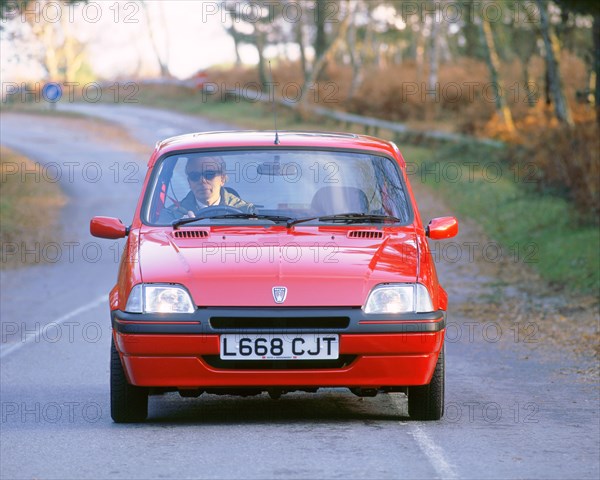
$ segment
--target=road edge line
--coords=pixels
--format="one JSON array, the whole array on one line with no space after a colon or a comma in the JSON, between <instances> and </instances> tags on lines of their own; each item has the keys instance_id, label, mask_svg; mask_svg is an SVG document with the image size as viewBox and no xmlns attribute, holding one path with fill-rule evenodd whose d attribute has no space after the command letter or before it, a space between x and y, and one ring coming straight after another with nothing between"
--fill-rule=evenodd
<instances>
[{"instance_id":1,"label":"road edge line","mask_svg":"<svg viewBox=\"0 0 600 480\"><path fill-rule=\"evenodd\" d=\"M439 477L443 479L458 479L459 477L451 463L447 461L442 448L434 442L434 440L416 423L409 421L406 423L410 430L409 432L416 442L418 447L427 458ZM393 393L390 397L394 405L401 410L399 400Z\"/></svg>"},{"instance_id":2,"label":"road edge line","mask_svg":"<svg viewBox=\"0 0 600 480\"><path fill-rule=\"evenodd\" d=\"M441 447L435 443L433 439L418 425L413 423L409 423L410 432L421 450L428 458L433 467L440 477L444 479L455 479L459 478L451 464L446 459L443 451Z\"/></svg>"},{"instance_id":3,"label":"road edge line","mask_svg":"<svg viewBox=\"0 0 600 480\"><path fill-rule=\"evenodd\" d=\"M73 317L80 314L97 307L103 303L108 301L108 295L103 295L89 303L77 308L53 321L52 321L47 324L34 335L26 336L25 339L18 343L6 347L1 344L0 345L4 347L0 349L0 359L4 358L30 343L34 341L38 342L41 337L51 328L61 324Z\"/></svg>"}]
</instances>

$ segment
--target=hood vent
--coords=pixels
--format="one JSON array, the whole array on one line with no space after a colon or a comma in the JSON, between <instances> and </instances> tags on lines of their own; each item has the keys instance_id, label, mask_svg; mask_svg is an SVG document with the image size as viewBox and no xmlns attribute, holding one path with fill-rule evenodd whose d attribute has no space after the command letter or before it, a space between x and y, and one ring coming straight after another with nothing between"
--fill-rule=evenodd
<instances>
[{"instance_id":1,"label":"hood vent","mask_svg":"<svg viewBox=\"0 0 600 480\"><path fill-rule=\"evenodd\" d=\"M205 238L209 235L207 231L201 230L179 230L172 233L175 238L183 238L187 239L194 238Z\"/></svg>"},{"instance_id":2,"label":"hood vent","mask_svg":"<svg viewBox=\"0 0 600 480\"><path fill-rule=\"evenodd\" d=\"M383 238L383 232L374 230L355 230L349 232L347 236L350 238L355 238L376 239Z\"/></svg>"}]
</instances>

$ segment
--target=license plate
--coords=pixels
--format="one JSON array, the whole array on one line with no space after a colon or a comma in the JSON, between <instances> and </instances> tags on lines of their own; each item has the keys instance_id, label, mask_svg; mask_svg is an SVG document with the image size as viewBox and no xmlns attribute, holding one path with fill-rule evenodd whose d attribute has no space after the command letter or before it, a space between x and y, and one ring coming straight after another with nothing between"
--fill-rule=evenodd
<instances>
[{"instance_id":1,"label":"license plate","mask_svg":"<svg viewBox=\"0 0 600 480\"><path fill-rule=\"evenodd\" d=\"M310 360L339 359L339 335L335 334L275 334L263 335L225 334L220 336L220 359L225 360Z\"/></svg>"}]
</instances>

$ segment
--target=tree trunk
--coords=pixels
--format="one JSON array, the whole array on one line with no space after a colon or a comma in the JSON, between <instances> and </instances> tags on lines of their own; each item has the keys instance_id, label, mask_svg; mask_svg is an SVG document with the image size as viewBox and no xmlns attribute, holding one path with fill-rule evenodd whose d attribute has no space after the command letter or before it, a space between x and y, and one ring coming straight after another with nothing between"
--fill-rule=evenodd
<instances>
[{"instance_id":1,"label":"tree trunk","mask_svg":"<svg viewBox=\"0 0 600 480\"><path fill-rule=\"evenodd\" d=\"M349 0L348 5L351 17L347 34L347 48L350 59L352 70L352 79L348 95L348 99L352 99L356 93L363 79L361 54L357 51L356 42L356 27L355 23L356 15L356 3L352 4Z\"/></svg>"},{"instance_id":2,"label":"tree trunk","mask_svg":"<svg viewBox=\"0 0 600 480\"><path fill-rule=\"evenodd\" d=\"M163 60L160 54L154 33L154 29L151 23L150 15L148 11L148 6L145 1L140 2L143 9L145 15L148 34L151 42L156 59L159 65L160 73L160 77L166 77L170 76L168 66Z\"/></svg>"},{"instance_id":3,"label":"tree trunk","mask_svg":"<svg viewBox=\"0 0 600 480\"><path fill-rule=\"evenodd\" d=\"M235 29L235 23L236 22L232 21L231 26L227 28L227 30L234 42L234 48L236 59L234 64L238 67L242 65L241 57L239 51L239 36L236 30Z\"/></svg>"},{"instance_id":4,"label":"tree trunk","mask_svg":"<svg viewBox=\"0 0 600 480\"><path fill-rule=\"evenodd\" d=\"M266 72L266 67L263 53L265 45L265 34L260 31L255 31L255 46L257 50L258 54L258 65L259 81L263 90L264 91L268 91L267 86L269 82L269 77Z\"/></svg>"},{"instance_id":5,"label":"tree trunk","mask_svg":"<svg viewBox=\"0 0 600 480\"><path fill-rule=\"evenodd\" d=\"M596 13L594 16L592 32L593 30L594 48L594 69L595 75L594 98L594 103L596 111L596 117L599 128L600 126L600 13Z\"/></svg>"},{"instance_id":6,"label":"tree trunk","mask_svg":"<svg viewBox=\"0 0 600 480\"><path fill-rule=\"evenodd\" d=\"M64 79L68 82L72 82L76 81L77 74L82 67L85 56L85 50L83 45L76 39L72 33L70 24L66 15L65 15L60 19L60 24L63 31L64 41L63 49L64 65Z\"/></svg>"},{"instance_id":7,"label":"tree trunk","mask_svg":"<svg viewBox=\"0 0 600 480\"><path fill-rule=\"evenodd\" d=\"M522 60L523 64L522 70L523 72L523 78L525 90L527 97L528 107L533 108L536 104L536 99L534 95L534 91L531 89L531 85L534 85L534 82L531 76L529 69L529 60Z\"/></svg>"},{"instance_id":8,"label":"tree trunk","mask_svg":"<svg viewBox=\"0 0 600 480\"><path fill-rule=\"evenodd\" d=\"M439 23L433 17L430 30L429 61L428 88L428 92L437 92L438 82L439 54L439 41L438 37L440 33ZM437 94L434 94L434 100L426 102L426 113L430 121L433 116L434 117L438 110L439 98ZM432 95L427 95L426 98L430 99Z\"/></svg>"},{"instance_id":9,"label":"tree trunk","mask_svg":"<svg viewBox=\"0 0 600 480\"><path fill-rule=\"evenodd\" d=\"M77 75L83 64L85 57L85 51L78 45L77 40L70 36L65 39L65 79L70 82L76 81Z\"/></svg>"},{"instance_id":10,"label":"tree trunk","mask_svg":"<svg viewBox=\"0 0 600 480\"><path fill-rule=\"evenodd\" d=\"M415 32L416 37L417 35L416 44L415 56L416 64L416 80L418 84L421 84L423 73L424 68L425 44L425 37L422 31L422 27Z\"/></svg>"},{"instance_id":11,"label":"tree trunk","mask_svg":"<svg viewBox=\"0 0 600 480\"><path fill-rule=\"evenodd\" d=\"M551 29L546 8L546 4L541 0L536 0L540 13L540 26L545 48L546 64L548 79L548 84L554 105L555 115L562 124L572 127L574 124L568 104L565 97L559 68L560 46L556 35Z\"/></svg>"},{"instance_id":12,"label":"tree trunk","mask_svg":"<svg viewBox=\"0 0 600 480\"><path fill-rule=\"evenodd\" d=\"M42 32L41 37L43 41L45 49L44 61L44 65L48 73L49 79L52 81L60 81L58 51L60 47L55 47L55 38L54 25L46 22L42 27Z\"/></svg>"},{"instance_id":13,"label":"tree trunk","mask_svg":"<svg viewBox=\"0 0 600 480\"><path fill-rule=\"evenodd\" d=\"M480 27L482 42L484 49L485 57L490 73L490 77L492 84L496 86L496 97L495 99L496 109L503 121L509 132L514 132L514 125L511 112L504 96L504 89L499 79L498 71L500 64L494 41L493 34L490 23L486 19L482 17Z\"/></svg>"},{"instance_id":14,"label":"tree trunk","mask_svg":"<svg viewBox=\"0 0 600 480\"><path fill-rule=\"evenodd\" d=\"M544 77L544 93L545 105L548 107L552 105L552 97L550 85L550 80L549 67L547 63L545 64Z\"/></svg>"},{"instance_id":15,"label":"tree trunk","mask_svg":"<svg viewBox=\"0 0 600 480\"><path fill-rule=\"evenodd\" d=\"M303 23L300 18L295 25L295 30L296 41L299 47L301 67L302 71L302 75L303 81L307 81L306 80L308 76L308 71L306 53L304 44L303 27Z\"/></svg>"},{"instance_id":16,"label":"tree trunk","mask_svg":"<svg viewBox=\"0 0 600 480\"><path fill-rule=\"evenodd\" d=\"M316 60L324 54L327 47L327 41L326 37L325 26L327 11L327 0L316 0L315 11L315 15L316 33L314 45L315 56Z\"/></svg>"},{"instance_id":17,"label":"tree trunk","mask_svg":"<svg viewBox=\"0 0 600 480\"><path fill-rule=\"evenodd\" d=\"M299 113L301 117L308 98L307 92L308 87L314 84L327 63L329 58L335 54L344 38L345 39L348 27L350 16L347 14L341 22L336 36L330 44L326 51L318 58L317 58L309 76L301 90L301 97L298 104L299 106Z\"/></svg>"},{"instance_id":18,"label":"tree trunk","mask_svg":"<svg viewBox=\"0 0 600 480\"><path fill-rule=\"evenodd\" d=\"M168 25L166 21L166 16L164 12L164 2L158 2L158 7L159 11L158 16L160 23L160 29L164 35L164 57L162 61L164 68L161 65L161 72L166 76L172 76L168 67L170 60L170 47Z\"/></svg>"},{"instance_id":19,"label":"tree trunk","mask_svg":"<svg viewBox=\"0 0 600 480\"><path fill-rule=\"evenodd\" d=\"M375 38L373 26L373 22L369 21L365 27L365 30L363 44L363 62L367 65L372 66L375 62L375 52L374 48L375 42ZM369 7L368 13L370 21L371 18L371 9Z\"/></svg>"},{"instance_id":20,"label":"tree trunk","mask_svg":"<svg viewBox=\"0 0 600 480\"><path fill-rule=\"evenodd\" d=\"M477 25L474 22L474 15L470 14L466 14L464 17L464 23L463 32L465 39L465 55L469 58L481 58L479 44L479 34ZM464 12L471 12L475 11L472 0L467 0L462 4L458 4L462 7Z\"/></svg>"},{"instance_id":21,"label":"tree trunk","mask_svg":"<svg viewBox=\"0 0 600 480\"><path fill-rule=\"evenodd\" d=\"M310 75L313 79L311 84L321 81L327 80L326 71L326 67L331 57L328 53L330 50L330 46L325 29L326 24L328 20L328 9L327 7L331 0L316 0L316 10L315 14L316 32L314 47L315 55L315 66L318 62L320 65L316 76L314 76L312 70Z\"/></svg>"}]
</instances>

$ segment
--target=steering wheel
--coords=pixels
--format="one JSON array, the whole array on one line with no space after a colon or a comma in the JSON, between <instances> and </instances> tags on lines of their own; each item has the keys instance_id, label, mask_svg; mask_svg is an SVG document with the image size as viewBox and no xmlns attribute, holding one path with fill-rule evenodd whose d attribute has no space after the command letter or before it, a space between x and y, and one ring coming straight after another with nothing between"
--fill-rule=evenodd
<instances>
[{"instance_id":1,"label":"steering wheel","mask_svg":"<svg viewBox=\"0 0 600 480\"><path fill-rule=\"evenodd\" d=\"M233 207L225 205L217 205L213 206L209 206L204 208L199 211L198 218L209 218L214 216L225 215L230 214L243 213L240 209Z\"/></svg>"}]
</instances>

